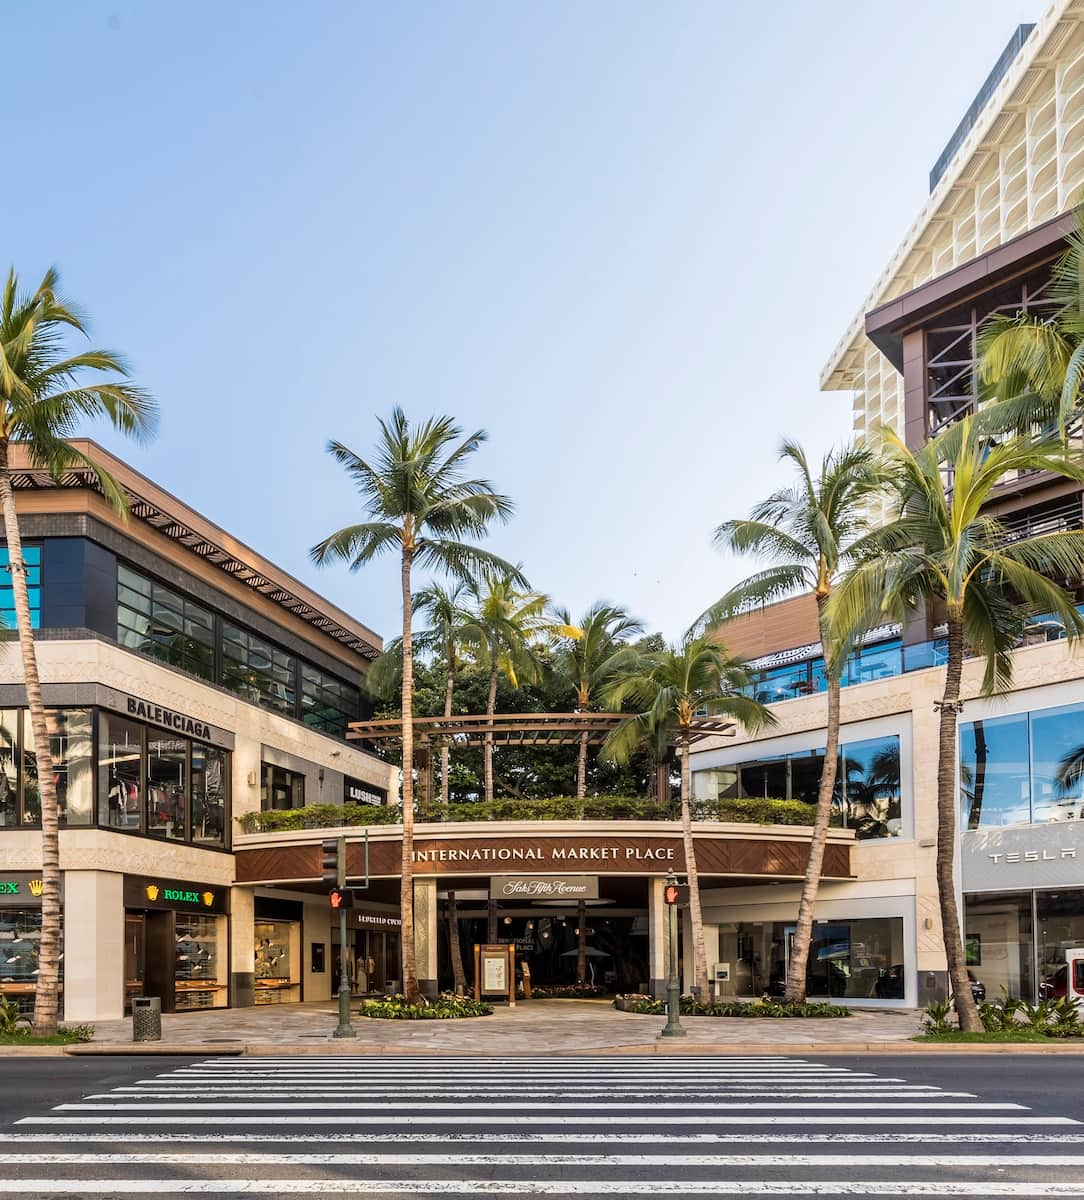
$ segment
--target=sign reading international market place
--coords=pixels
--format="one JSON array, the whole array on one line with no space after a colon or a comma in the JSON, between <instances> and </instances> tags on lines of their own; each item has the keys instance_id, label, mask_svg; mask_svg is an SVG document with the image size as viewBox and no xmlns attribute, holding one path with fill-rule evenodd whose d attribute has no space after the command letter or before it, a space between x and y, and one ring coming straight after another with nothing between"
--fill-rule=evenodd
<instances>
[{"instance_id":1,"label":"sign reading international market place","mask_svg":"<svg viewBox=\"0 0 1084 1200\"><path fill-rule=\"evenodd\" d=\"M491 899L514 900L592 900L600 898L598 876L578 875L560 876L494 876L490 882L490 895Z\"/></svg>"}]
</instances>

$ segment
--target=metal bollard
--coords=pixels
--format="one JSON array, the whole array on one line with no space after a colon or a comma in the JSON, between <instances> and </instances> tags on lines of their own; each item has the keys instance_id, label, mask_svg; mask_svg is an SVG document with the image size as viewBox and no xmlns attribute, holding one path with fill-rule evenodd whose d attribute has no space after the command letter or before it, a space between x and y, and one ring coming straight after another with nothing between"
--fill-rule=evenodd
<instances>
[{"instance_id":1,"label":"metal bollard","mask_svg":"<svg viewBox=\"0 0 1084 1200\"><path fill-rule=\"evenodd\" d=\"M133 1010L133 1042L157 1041L161 1040L161 1001L159 997L135 997L132 1002Z\"/></svg>"}]
</instances>

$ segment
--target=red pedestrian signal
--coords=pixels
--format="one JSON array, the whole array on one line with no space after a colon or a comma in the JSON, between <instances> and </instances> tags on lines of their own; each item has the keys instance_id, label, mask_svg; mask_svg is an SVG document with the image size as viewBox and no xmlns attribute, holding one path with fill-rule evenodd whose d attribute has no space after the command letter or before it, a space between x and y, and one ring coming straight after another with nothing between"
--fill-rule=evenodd
<instances>
[{"instance_id":1,"label":"red pedestrian signal","mask_svg":"<svg viewBox=\"0 0 1084 1200\"><path fill-rule=\"evenodd\" d=\"M667 905L674 905L678 903L680 890L678 885L674 884L667 884L664 888L664 900Z\"/></svg>"},{"instance_id":2,"label":"red pedestrian signal","mask_svg":"<svg viewBox=\"0 0 1084 1200\"><path fill-rule=\"evenodd\" d=\"M335 888L329 892L329 901L331 910L339 910L353 908L353 896L351 892L346 889L340 888Z\"/></svg>"}]
</instances>

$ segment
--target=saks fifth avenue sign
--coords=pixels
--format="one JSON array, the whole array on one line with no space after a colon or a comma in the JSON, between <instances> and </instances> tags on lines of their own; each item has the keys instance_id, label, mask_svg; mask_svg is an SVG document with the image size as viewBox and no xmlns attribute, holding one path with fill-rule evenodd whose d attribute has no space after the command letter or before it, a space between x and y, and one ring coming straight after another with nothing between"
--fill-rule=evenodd
<instances>
[{"instance_id":1,"label":"saks fifth avenue sign","mask_svg":"<svg viewBox=\"0 0 1084 1200\"><path fill-rule=\"evenodd\" d=\"M559 899L576 900L599 899L598 876L579 876L573 875L563 877L539 876L495 876L491 878L489 891L492 899Z\"/></svg>"}]
</instances>

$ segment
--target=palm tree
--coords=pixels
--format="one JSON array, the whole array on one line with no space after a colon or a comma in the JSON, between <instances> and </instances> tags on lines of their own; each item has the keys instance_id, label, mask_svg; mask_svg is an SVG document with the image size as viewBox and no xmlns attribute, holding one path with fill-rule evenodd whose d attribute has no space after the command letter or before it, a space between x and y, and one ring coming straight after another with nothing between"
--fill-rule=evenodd
<instances>
[{"instance_id":1,"label":"palm tree","mask_svg":"<svg viewBox=\"0 0 1084 1200\"><path fill-rule=\"evenodd\" d=\"M715 544L742 554L752 554L775 564L753 575L726 594L707 614L708 624L716 624L741 612L798 592L812 592L816 600L820 638L824 653L827 694L826 748L810 845L789 962L785 1000L801 1004L806 999L807 967L836 777L840 722L840 681L852 640L838 637L830 627L826 608L834 583L853 558L869 528L866 515L869 500L885 486L874 455L864 448L849 446L826 453L815 477L803 448L791 441L784 441L779 455L795 469L795 484L778 490L754 507L748 520L727 520L715 530Z\"/></svg>"},{"instance_id":2,"label":"palm tree","mask_svg":"<svg viewBox=\"0 0 1084 1200\"><path fill-rule=\"evenodd\" d=\"M635 652L622 641L629 636L641 633L644 626L621 608L598 602L575 625L568 610L557 610L556 617L558 622L568 628L577 630L579 634L563 637L554 662L554 673L575 688L577 710L584 713L590 710L595 694ZM585 730L580 737L577 773L577 797L583 799L586 794L586 770L588 734Z\"/></svg>"},{"instance_id":3,"label":"palm tree","mask_svg":"<svg viewBox=\"0 0 1084 1200\"><path fill-rule=\"evenodd\" d=\"M119 513L127 513L127 502L121 487L106 471L68 443L83 417L105 417L119 431L141 440L152 436L157 408L145 392L126 382L128 370L118 355L97 349L68 355L65 344L68 331L87 333L80 314L57 296L58 274L51 268L33 292L21 294L14 270L10 271L0 301L0 493L33 744L37 764L42 826L42 924L33 1018L34 1033L45 1037L56 1032L59 985L60 904L59 899L59 819L52 752L32 630L24 560L13 490L11 452L13 444L22 444L33 463L58 478L73 467L88 468L103 494ZM105 382L86 379L89 372L109 375Z\"/></svg>"},{"instance_id":4,"label":"palm tree","mask_svg":"<svg viewBox=\"0 0 1084 1200\"><path fill-rule=\"evenodd\" d=\"M411 577L414 565L440 571L465 582L484 568L519 575L508 563L460 538L482 536L494 519L506 521L514 510L511 500L495 491L488 480L464 477L466 462L488 436L481 429L465 437L450 416L433 417L412 428L401 408L395 407L389 420L380 420L380 438L372 464L338 441L329 442L328 450L353 481L371 520L342 528L316 545L310 553L317 564L343 559L355 572L390 549L400 551L403 669L402 675L403 833L401 881L401 950L404 993L409 1003L421 1003L416 972L413 913L413 666Z\"/></svg>"},{"instance_id":5,"label":"palm tree","mask_svg":"<svg viewBox=\"0 0 1084 1200\"><path fill-rule=\"evenodd\" d=\"M954 885L955 838L957 826L957 730L963 661L968 652L986 661L981 693L987 695L1007 689L1013 674L1012 650L1021 635L1028 605L1057 615L1072 640L1084 633L1084 622L1059 580L1078 580L1084 560L1084 532L1070 531L1013 539L1000 522L982 512L1001 480L1015 472L1043 470L1080 480L1084 475L1081 457L1067 453L1060 441L1015 436L991 445L981 414L972 414L948 428L917 451L909 450L895 434L886 433L886 453L898 493L896 517L867 538L867 548L878 553L852 570L838 586L830 604L832 622L842 629L861 628L880 613L901 621L921 601L933 602L945 610L948 660L939 712L937 879L946 956L961 1029L978 1032L982 1027L969 985ZM942 471L950 468L953 488L944 489Z\"/></svg>"},{"instance_id":6,"label":"palm tree","mask_svg":"<svg viewBox=\"0 0 1084 1200\"><path fill-rule=\"evenodd\" d=\"M1024 408L1025 422L1029 407L1037 420L1056 421L1061 438L1065 438L1068 419L1079 411L1084 400L1084 204L1076 209L1077 226L1067 234L1068 247L1057 261L1041 308L1015 314L995 313L986 320L978 339L980 393L1006 402L1021 399L1032 402Z\"/></svg>"},{"instance_id":7,"label":"palm tree","mask_svg":"<svg viewBox=\"0 0 1084 1200\"><path fill-rule=\"evenodd\" d=\"M527 590L521 574L499 569L488 569L471 586L472 596L471 617L463 628L463 637L474 645L489 674L486 715L490 718L494 717L499 676L504 674L513 687L518 687L520 679L531 682L539 677L540 667L534 649L539 640L570 632L547 616L549 598L543 594ZM493 734L491 728L484 734L484 798L490 803L494 796L493 771Z\"/></svg>"},{"instance_id":8,"label":"palm tree","mask_svg":"<svg viewBox=\"0 0 1084 1200\"><path fill-rule=\"evenodd\" d=\"M689 635L678 646L640 656L605 692L606 703L618 710L630 704L638 713L611 732L602 748L602 756L625 763L644 740L657 746L662 741L676 740L681 753L681 821L694 949L695 985L702 1000L707 998L707 967L697 869L691 822L689 753L694 715L703 712L733 717L752 733L776 721L765 706L740 694L739 689L748 685L749 679L740 660L730 656L724 644L713 634Z\"/></svg>"}]
</instances>

